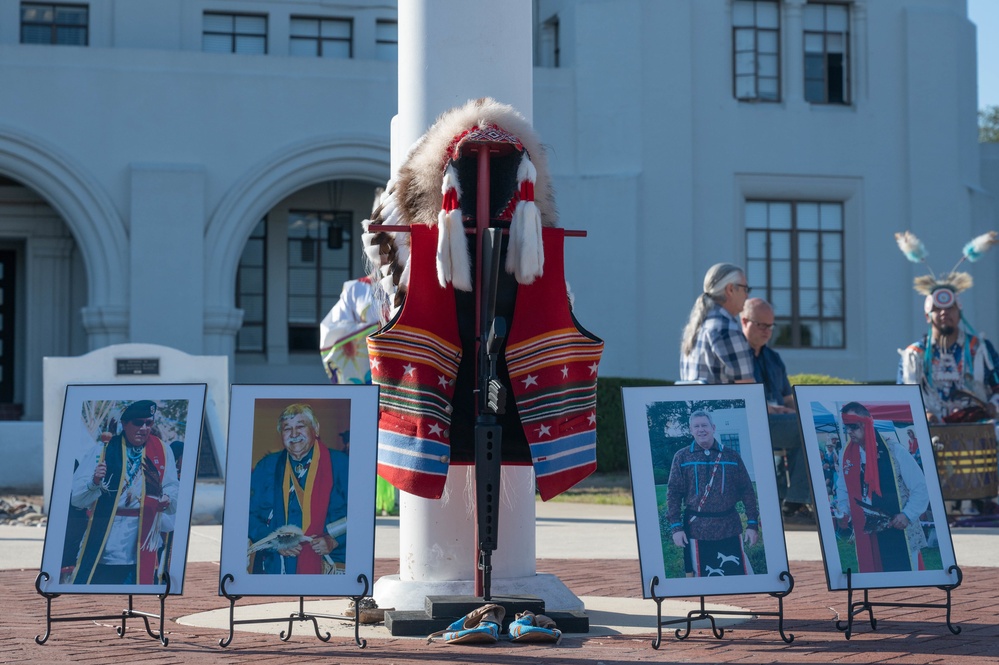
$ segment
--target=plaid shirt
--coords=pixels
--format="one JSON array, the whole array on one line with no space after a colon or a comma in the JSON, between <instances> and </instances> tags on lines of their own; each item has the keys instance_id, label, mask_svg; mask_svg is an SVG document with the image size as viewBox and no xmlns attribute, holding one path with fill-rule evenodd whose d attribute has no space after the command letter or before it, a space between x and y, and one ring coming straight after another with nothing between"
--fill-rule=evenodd
<instances>
[{"instance_id":1,"label":"plaid shirt","mask_svg":"<svg viewBox=\"0 0 999 665\"><path fill-rule=\"evenodd\" d=\"M724 384L746 379L754 382L754 355L742 331L739 320L719 305L714 305L708 312L696 338L694 348L690 354L681 357L680 368L680 376L683 381L702 381L708 384Z\"/></svg>"}]
</instances>

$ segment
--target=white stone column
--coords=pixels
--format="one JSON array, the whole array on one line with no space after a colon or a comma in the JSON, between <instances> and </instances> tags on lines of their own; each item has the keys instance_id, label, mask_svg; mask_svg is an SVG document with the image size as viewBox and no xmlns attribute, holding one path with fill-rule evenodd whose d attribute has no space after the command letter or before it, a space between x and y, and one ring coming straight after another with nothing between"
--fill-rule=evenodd
<instances>
[{"instance_id":1,"label":"white stone column","mask_svg":"<svg viewBox=\"0 0 999 665\"><path fill-rule=\"evenodd\" d=\"M230 363L235 350L235 342L236 334L241 327L245 311L234 307L222 306L206 306L204 310L204 333L206 354L230 356Z\"/></svg>"},{"instance_id":2,"label":"white stone column","mask_svg":"<svg viewBox=\"0 0 999 665\"><path fill-rule=\"evenodd\" d=\"M113 344L126 343L129 337L129 311L127 306L117 305L98 304L83 307L81 311L82 322L88 338L88 349L93 350Z\"/></svg>"},{"instance_id":3,"label":"white stone column","mask_svg":"<svg viewBox=\"0 0 999 665\"><path fill-rule=\"evenodd\" d=\"M477 97L490 96L513 106L530 121L533 114L533 70L532 9L530 0L504 0L501 12L493 0L399 0L399 113L393 121L392 146L393 171L399 167L412 144L427 130L441 112ZM429 500L403 493L400 503L400 575L380 578L373 589L379 606L403 609L423 609L425 595L472 594L478 548L475 540L474 467L451 466L442 500ZM542 596L548 609L581 609L583 604L554 577L536 574L535 505L533 468L505 466L502 473L498 547L493 556L492 595L527 594Z\"/></svg>"},{"instance_id":4,"label":"white stone column","mask_svg":"<svg viewBox=\"0 0 999 665\"><path fill-rule=\"evenodd\" d=\"M200 164L131 164L129 168L130 223L129 238L130 250L129 309L131 341L161 344L196 354L202 353L204 338L204 278L205 188L206 172Z\"/></svg>"}]
</instances>

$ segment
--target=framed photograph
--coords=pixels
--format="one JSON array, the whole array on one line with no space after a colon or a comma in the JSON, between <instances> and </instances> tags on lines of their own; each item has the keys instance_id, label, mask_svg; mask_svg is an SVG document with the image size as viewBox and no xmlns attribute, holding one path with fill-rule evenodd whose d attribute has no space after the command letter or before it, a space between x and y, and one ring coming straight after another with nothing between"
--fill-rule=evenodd
<instances>
[{"instance_id":1,"label":"framed photograph","mask_svg":"<svg viewBox=\"0 0 999 665\"><path fill-rule=\"evenodd\" d=\"M207 384L119 384L111 385L69 385L66 389L41 570L49 576L42 590L53 593L163 594L168 571L170 595L182 593Z\"/></svg>"},{"instance_id":2,"label":"framed photograph","mask_svg":"<svg viewBox=\"0 0 999 665\"><path fill-rule=\"evenodd\" d=\"M841 385L833 386L799 386L795 389L829 590L847 589L847 570L852 588L878 588L945 585L957 582L957 576L946 571L956 563L934 459L934 453L919 387L914 385Z\"/></svg>"},{"instance_id":3,"label":"framed photograph","mask_svg":"<svg viewBox=\"0 0 999 665\"><path fill-rule=\"evenodd\" d=\"M220 582L229 575L224 591L232 595L283 595L336 596L357 595L365 589L358 576L364 574L373 585L378 386L342 385L232 385L230 397L230 416L220 574Z\"/></svg>"},{"instance_id":4,"label":"framed photograph","mask_svg":"<svg viewBox=\"0 0 999 665\"><path fill-rule=\"evenodd\" d=\"M659 577L655 597L675 597L787 591L788 583L779 577L788 567L763 386L758 384L737 385L692 385L622 389L644 598L651 598L652 578Z\"/></svg>"}]
</instances>

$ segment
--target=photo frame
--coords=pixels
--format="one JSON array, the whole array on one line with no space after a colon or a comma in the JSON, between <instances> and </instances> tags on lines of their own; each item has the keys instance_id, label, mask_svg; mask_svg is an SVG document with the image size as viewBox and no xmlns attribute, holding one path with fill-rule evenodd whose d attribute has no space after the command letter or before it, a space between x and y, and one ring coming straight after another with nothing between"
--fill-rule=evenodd
<instances>
[{"instance_id":1,"label":"photo frame","mask_svg":"<svg viewBox=\"0 0 999 665\"><path fill-rule=\"evenodd\" d=\"M781 577L788 566L763 385L694 385L622 388L622 393L644 598L651 598L653 578L658 578L655 597L702 596L786 591L789 583ZM714 440L706 457L697 440L705 440L708 431ZM677 545L673 536L678 529L688 536L686 546ZM755 520L757 537L755 544L745 541ZM671 486L670 474L676 474L676 483ZM750 504L755 499L759 516ZM752 496L747 499L745 481Z\"/></svg>"},{"instance_id":2,"label":"photo frame","mask_svg":"<svg viewBox=\"0 0 999 665\"><path fill-rule=\"evenodd\" d=\"M111 385L68 385L66 389L41 569L48 578L41 589L47 593L77 593L164 594L167 590L165 571L169 573L169 595L182 594L205 405L207 384L115 384Z\"/></svg>"},{"instance_id":3,"label":"photo frame","mask_svg":"<svg viewBox=\"0 0 999 665\"><path fill-rule=\"evenodd\" d=\"M378 400L378 386L337 384L333 385L235 385L231 386L229 432L219 588L230 595L356 596L369 589L373 578ZM346 488L340 480L346 475Z\"/></svg>"},{"instance_id":4,"label":"photo frame","mask_svg":"<svg viewBox=\"0 0 999 665\"><path fill-rule=\"evenodd\" d=\"M953 585L958 579L948 571L956 562L934 458L934 452L918 385L840 385L832 386L795 386L795 391L829 590ZM873 431L879 464L877 475L868 475L868 450L866 440ZM913 514L901 521L898 514ZM885 459L890 460L890 467L882 466Z\"/></svg>"}]
</instances>

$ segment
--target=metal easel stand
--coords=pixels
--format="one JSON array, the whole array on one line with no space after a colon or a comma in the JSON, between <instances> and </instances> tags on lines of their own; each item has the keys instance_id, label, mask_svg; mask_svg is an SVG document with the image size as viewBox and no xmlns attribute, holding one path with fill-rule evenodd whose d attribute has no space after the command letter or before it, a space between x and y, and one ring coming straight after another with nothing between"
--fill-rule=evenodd
<instances>
[{"instance_id":1,"label":"metal easel stand","mask_svg":"<svg viewBox=\"0 0 999 665\"><path fill-rule=\"evenodd\" d=\"M955 635L961 633L961 628L951 622L952 599L950 592L962 584L963 576L961 569L955 564L946 569L949 574L956 574L956 583L949 585L943 585L936 587L946 592L946 599L945 603L931 604L896 602L869 602L868 589L863 589L863 601L853 602L852 569L847 569L848 617L846 621L836 620L836 628L845 632L846 640L851 638L853 630L854 616L867 611L872 629L877 630L877 622L873 613L873 608L878 606L885 607L935 608L946 609L945 620L947 628Z\"/></svg>"},{"instance_id":2,"label":"metal easel stand","mask_svg":"<svg viewBox=\"0 0 999 665\"><path fill-rule=\"evenodd\" d=\"M784 616L783 599L793 590L794 580L790 572L785 570L779 574L779 579L787 584L785 591L771 592L767 593L778 600L778 608L776 612L707 611L704 596L700 596L700 608L687 613L686 618L662 621L662 603L666 597L656 595L655 590L659 583L658 575L653 577L650 586L650 594L657 605L657 636L652 645L654 649L659 649L662 641L662 627L675 624L686 624L685 630L675 629L675 637L681 641L690 635L693 621L706 620L710 621L711 631L716 638L721 639L724 634L724 629L717 626L715 620L715 616L748 616L752 617L773 616L778 618L778 631L782 640L786 643L791 643L794 639L794 635L784 633Z\"/></svg>"},{"instance_id":3,"label":"metal easel stand","mask_svg":"<svg viewBox=\"0 0 999 665\"><path fill-rule=\"evenodd\" d=\"M236 601L243 597L239 595L233 595L227 592L226 585L235 579L231 573L227 573L222 579L220 585L220 592L229 602L229 633L227 637L219 640L219 646L226 647L233 641L235 625L266 623L288 623L287 629L280 632L279 637L283 642L291 639L294 622L300 622L311 621L317 638L324 642L328 642L332 635L328 632L324 635L320 633L318 619L335 619L348 620L353 618L354 626L354 639L359 648L366 648L366 640L359 638L360 613L360 600L368 595L370 584L367 576L362 573L358 575L357 580L365 585L362 593L356 596L349 596L354 602L355 611L353 617L348 617L344 615L330 615L306 613L304 609L304 597L299 595L299 610L290 614L287 618L263 618L234 620L234 608Z\"/></svg>"},{"instance_id":4,"label":"metal easel stand","mask_svg":"<svg viewBox=\"0 0 999 665\"><path fill-rule=\"evenodd\" d=\"M166 646L169 641L164 632L165 601L170 589L170 579L168 573L163 573L163 577L166 588L162 594L157 594L159 601L159 614L140 612L133 609L133 595L128 595L128 607L119 614L92 616L53 617L51 611L52 599L56 598L62 594L46 592L42 590L41 585L50 579L49 574L43 571L36 576L35 584L36 592L46 599L46 629L44 635L35 637L35 642L41 646L50 638L52 623L59 622L110 620L121 619L121 625L115 628L119 637L123 637L126 629L126 620L130 618L141 618L144 623L146 632L150 637L160 640L162 646ZM159 619L159 634L152 632L150 625L149 618Z\"/></svg>"}]
</instances>

